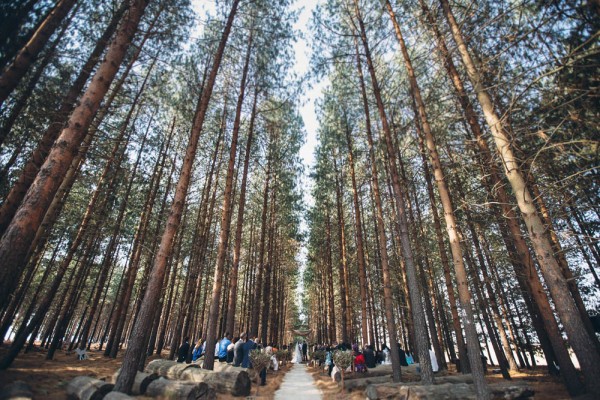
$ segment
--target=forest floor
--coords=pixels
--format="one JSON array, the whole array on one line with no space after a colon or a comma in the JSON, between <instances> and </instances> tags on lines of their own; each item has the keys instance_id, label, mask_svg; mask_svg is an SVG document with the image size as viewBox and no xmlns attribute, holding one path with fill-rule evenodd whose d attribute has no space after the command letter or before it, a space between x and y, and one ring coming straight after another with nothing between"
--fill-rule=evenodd
<instances>
[{"instance_id":1,"label":"forest floor","mask_svg":"<svg viewBox=\"0 0 600 400\"><path fill-rule=\"evenodd\" d=\"M534 399L551 399L555 400L564 399L571 399L565 387L561 382L560 378L552 376L546 373L545 367L537 367L536 369L530 370L523 370L517 373L510 373L514 381L526 381L530 388L535 392ZM346 391L341 389L338 383L334 382L321 368L309 368L309 372L313 375L317 385L321 390L325 399L346 400L363 400L365 397L364 390ZM420 376L410 372L410 368L403 368L402 373L402 382L409 382L420 381ZM485 375L488 383L494 383L503 381L502 375L489 372ZM454 366L450 366L448 371L439 372L439 376L444 375L459 375ZM356 373L346 373L346 379L351 379L356 376ZM360 374L361 378L369 375Z\"/></svg>"},{"instance_id":2,"label":"forest floor","mask_svg":"<svg viewBox=\"0 0 600 400\"><path fill-rule=\"evenodd\" d=\"M69 356L63 351L57 351L53 360L46 360L46 350L37 347L27 354L21 353L15 360L10 368L0 372L0 388L17 380L24 381L30 385L35 399L66 399L66 387L69 381L78 376L89 376L108 381L121 365L124 352L122 350L116 359L104 357L101 351L93 351L87 352L88 360L77 360L77 356L73 351ZM259 386L253 383L252 388L251 399L272 399L275 392L280 386L286 372L291 368L291 364L281 366L279 371L268 371L266 386ZM239 399L232 396L218 394L218 400L228 400ZM0 350L0 357L3 357L7 350L7 346L2 346ZM159 358L159 356L153 355L147 359L147 362ZM168 358L168 351L163 351L162 358ZM137 396L141 400L147 397Z\"/></svg>"}]
</instances>

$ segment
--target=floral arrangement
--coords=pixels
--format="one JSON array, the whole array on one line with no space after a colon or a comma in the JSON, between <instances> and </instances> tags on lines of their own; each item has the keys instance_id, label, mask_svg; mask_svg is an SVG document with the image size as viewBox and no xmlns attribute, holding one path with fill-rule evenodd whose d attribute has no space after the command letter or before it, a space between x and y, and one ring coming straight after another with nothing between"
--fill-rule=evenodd
<instances>
[{"instance_id":1,"label":"floral arrangement","mask_svg":"<svg viewBox=\"0 0 600 400\"><path fill-rule=\"evenodd\" d=\"M354 354L352 350L348 350L344 351L343 350L333 351L333 359L334 363L341 371L345 371L352 363L354 359Z\"/></svg>"},{"instance_id":2,"label":"floral arrangement","mask_svg":"<svg viewBox=\"0 0 600 400\"><path fill-rule=\"evenodd\" d=\"M285 364L286 362L291 360L292 355L290 354L292 353L287 350L277 350L279 351L275 352L275 355L278 361L280 361Z\"/></svg>"},{"instance_id":3,"label":"floral arrangement","mask_svg":"<svg viewBox=\"0 0 600 400\"><path fill-rule=\"evenodd\" d=\"M321 350L319 350L312 353L312 358L315 360L319 361L319 363L323 363L325 360L326 356L326 352Z\"/></svg>"},{"instance_id":4,"label":"floral arrangement","mask_svg":"<svg viewBox=\"0 0 600 400\"><path fill-rule=\"evenodd\" d=\"M332 357L335 365L339 368L341 376L341 384L343 390L344 388L344 374L346 369L353 363L354 357L354 352L351 350L339 350L334 352Z\"/></svg>"},{"instance_id":5,"label":"floral arrangement","mask_svg":"<svg viewBox=\"0 0 600 400\"><path fill-rule=\"evenodd\" d=\"M256 349L251 351L249 356L251 361L252 367L254 369L258 372L262 371L265 368L270 364L271 360L271 355L268 354L259 349Z\"/></svg>"}]
</instances>

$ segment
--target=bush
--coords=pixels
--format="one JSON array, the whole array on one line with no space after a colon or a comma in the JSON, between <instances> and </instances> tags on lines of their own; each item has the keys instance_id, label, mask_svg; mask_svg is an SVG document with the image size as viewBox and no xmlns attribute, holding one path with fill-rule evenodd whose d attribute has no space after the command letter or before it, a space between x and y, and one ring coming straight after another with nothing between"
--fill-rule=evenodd
<instances>
[{"instance_id":1,"label":"bush","mask_svg":"<svg viewBox=\"0 0 600 400\"><path fill-rule=\"evenodd\" d=\"M271 355L265 353L258 349L250 351L250 359L252 364L252 368L259 372L263 369L269 366L271 359Z\"/></svg>"},{"instance_id":2,"label":"bush","mask_svg":"<svg viewBox=\"0 0 600 400\"><path fill-rule=\"evenodd\" d=\"M325 360L326 356L326 352L321 350L320 350L313 352L312 357L313 359L318 361L322 364Z\"/></svg>"},{"instance_id":3,"label":"bush","mask_svg":"<svg viewBox=\"0 0 600 400\"><path fill-rule=\"evenodd\" d=\"M333 353L333 360L335 365L343 371L345 371L352 363L354 359L354 354L352 350L348 350L344 351L342 350L338 350Z\"/></svg>"}]
</instances>

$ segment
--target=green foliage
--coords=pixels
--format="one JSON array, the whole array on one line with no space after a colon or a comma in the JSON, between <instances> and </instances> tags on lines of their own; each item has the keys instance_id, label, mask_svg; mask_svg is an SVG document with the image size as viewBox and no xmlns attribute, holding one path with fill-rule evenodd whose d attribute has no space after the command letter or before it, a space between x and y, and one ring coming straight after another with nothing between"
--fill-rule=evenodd
<instances>
[{"instance_id":1,"label":"green foliage","mask_svg":"<svg viewBox=\"0 0 600 400\"><path fill-rule=\"evenodd\" d=\"M252 368L257 371L261 371L269 365L271 361L271 356L260 349L251 350L249 357L250 357Z\"/></svg>"},{"instance_id":2,"label":"green foliage","mask_svg":"<svg viewBox=\"0 0 600 400\"><path fill-rule=\"evenodd\" d=\"M333 352L332 356L334 364L339 367L343 371L344 371L351 366L354 359L354 354L352 350L338 350Z\"/></svg>"}]
</instances>

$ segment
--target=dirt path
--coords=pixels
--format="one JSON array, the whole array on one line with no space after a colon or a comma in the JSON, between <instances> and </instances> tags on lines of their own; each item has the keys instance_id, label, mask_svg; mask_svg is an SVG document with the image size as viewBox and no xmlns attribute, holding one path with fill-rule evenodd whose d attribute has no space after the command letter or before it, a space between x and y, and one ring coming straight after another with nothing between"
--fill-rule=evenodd
<instances>
[{"instance_id":1,"label":"dirt path","mask_svg":"<svg viewBox=\"0 0 600 400\"><path fill-rule=\"evenodd\" d=\"M286 374L280 387L275 393L275 400L282 400L293 399L305 400L322 399L322 395L321 390L317 387L313 378L307 370L307 366L303 364L293 364L292 369Z\"/></svg>"}]
</instances>

